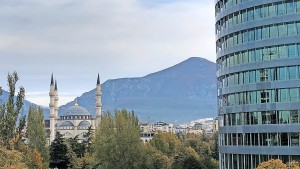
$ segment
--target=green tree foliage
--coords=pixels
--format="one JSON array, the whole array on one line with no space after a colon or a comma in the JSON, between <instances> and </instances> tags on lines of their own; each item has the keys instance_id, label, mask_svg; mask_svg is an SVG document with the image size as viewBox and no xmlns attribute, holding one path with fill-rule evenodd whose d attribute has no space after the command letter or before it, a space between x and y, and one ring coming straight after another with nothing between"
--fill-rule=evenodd
<instances>
[{"instance_id":1,"label":"green tree foliage","mask_svg":"<svg viewBox=\"0 0 300 169\"><path fill-rule=\"evenodd\" d=\"M19 136L20 134L20 137L25 137L25 134L23 130L25 128L26 124L26 115L22 116L21 116L19 120L19 124L17 132Z\"/></svg>"},{"instance_id":2,"label":"green tree foliage","mask_svg":"<svg viewBox=\"0 0 300 169\"><path fill-rule=\"evenodd\" d=\"M200 162L200 157L196 152L195 150L190 147L182 147L179 152L174 158L174 163L173 161L172 168L175 169L201 169L203 168L201 163Z\"/></svg>"},{"instance_id":3,"label":"green tree foliage","mask_svg":"<svg viewBox=\"0 0 300 169\"><path fill-rule=\"evenodd\" d=\"M172 157L177 154L180 147L182 146L180 141L177 136L173 133L166 133L158 132L155 136L150 142L151 145L155 147L155 148L163 153L163 154L169 156L167 157Z\"/></svg>"},{"instance_id":4,"label":"green tree foliage","mask_svg":"<svg viewBox=\"0 0 300 169\"><path fill-rule=\"evenodd\" d=\"M179 137L172 133L166 133L158 132L150 142L143 145L140 139L140 130L138 120L133 112L127 112L126 110L118 111L116 110L114 114L109 113L103 114L100 124L95 133L95 137L93 137L93 132L90 127L88 132L84 134L84 140L80 144L77 137L64 141L61 135L57 134L55 141L51 145L51 153L50 167L55 167L62 168L69 167L81 169L97 168L106 169L134 169L136 168L151 169L218 169L218 163L213 156L214 149L217 137L210 137L204 135L200 136L193 134L182 135Z\"/></svg>"},{"instance_id":5,"label":"green tree foliage","mask_svg":"<svg viewBox=\"0 0 300 169\"><path fill-rule=\"evenodd\" d=\"M134 112L128 112L125 110L120 111L116 110L114 115L107 113L102 116L100 124L96 131L95 135L94 154L94 160L97 168L120 169L131 169L140 168L141 162L143 144L140 140L140 132L139 123L137 118L134 114Z\"/></svg>"},{"instance_id":6,"label":"green tree foliage","mask_svg":"<svg viewBox=\"0 0 300 169\"><path fill-rule=\"evenodd\" d=\"M212 153L212 157L216 160L220 159L219 158L219 153L218 138L218 133L215 133L213 136L214 141L211 148Z\"/></svg>"},{"instance_id":7,"label":"green tree foliage","mask_svg":"<svg viewBox=\"0 0 300 169\"><path fill-rule=\"evenodd\" d=\"M169 156L167 157L172 157L176 155L177 154L179 149L182 145L181 141L178 138L175 134L171 133L166 133L158 132L158 133L155 137L155 138L150 141L150 144L155 147L155 148L163 153L163 154Z\"/></svg>"},{"instance_id":8,"label":"green tree foliage","mask_svg":"<svg viewBox=\"0 0 300 169\"><path fill-rule=\"evenodd\" d=\"M66 140L67 142L69 153L69 157L71 158L71 162L72 168L79 169L87 169L92 168L92 154L93 150L91 147L94 133L92 127L90 126L88 130L88 132L83 134L83 139L80 143L80 139L79 141L78 136L73 137L75 138L70 138Z\"/></svg>"},{"instance_id":9,"label":"green tree foliage","mask_svg":"<svg viewBox=\"0 0 300 169\"><path fill-rule=\"evenodd\" d=\"M88 155L84 155L86 156L80 158L76 158L72 159L72 168L77 169L90 169L94 168L92 166L93 161L92 156Z\"/></svg>"},{"instance_id":10,"label":"green tree foliage","mask_svg":"<svg viewBox=\"0 0 300 169\"><path fill-rule=\"evenodd\" d=\"M184 139L183 142L184 146L186 147L190 147L195 150L195 151L199 156L200 163L202 164L202 168L205 169L218 168L218 161L215 159L214 158L212 152L213 152L211 148L217 141L216 142L217 137L212 137L205 135L201 135L201 136L193 134L187 134Z\"/></svg>"},{"instance_id":11,"label":"green tree foliage","mask_svg":"<svg viewBox=\"0 0 300 169\"><path fill-rule=\"evenodd\" d=\"M47 164L49 163L49 148L47 144L46 134L44 120L43 110L40 108L36 109L31 106L29 110L27 126L28 141L30 148L37 150L42 156L44 162Z\"/></svg>"},{"instance_id":12,"label":"green tree foliage","mask_svg":"<svg viewBox=\"0 0 300 169\"><path fill-rule=\"evenodd\" d=\"M172 162L172 168L177 169L218 169L218 161L213 158L211 149L216 137L211 137L203 135L201 136L193 134L181 135L176 135L172 133L163 133L159 132L150 142L150 145L154 147L158 151L163 154L168 156L168 157Z\"/></svg>"},{"instance_id":13,"label":"green tree foliage","mask_svg":"<svg viewBox=\"0 0 300 169\"><path fill-rule=\"evenodd\" d=\"M92 155L93 151L92 148L92 144L94 137L94 130L93 132L92 127L91 125L88 129L88 132L83 134L83 139L84 137L82 144L83 142L84 148L85 150L88 155Z\"/></svg>"},{"instance_id":14,"label":"green tree foliage","mask_svg":"<svg viewBox=\"0 0 300 169\"><path fill-rule=\"evenodd\" d=\"M70 150L69 150L67 145L64 140L62 135L58 132L57 131L56 136L50 147L50 162L49 166L50 168L54 168L56 167L61 169L65 169L72 166L72 157L70 157Z\"/></svg>"},{"instance_id":15,"label":"green tree foliage","mask_svg":"<svg viewBox=\"0 0 300 169\"><path fill-rule=\"evenodd\" d=\"M171 161L168 157L169 156L164 155L158 150L150 144L145 144L144 151L143 160L143 164L141 168L148 169L170 169L171 167L172 162Z\"/></svg>"},{"instance_id":16,"label":"green tree foliage","mask_svg":"<svg viewBox=\"0 0 300 169\"><path fill-rule=\"evenodd\" d=\"M7 78L8 80L9 94L7 103L0 102L0 138L1 142L0 151L0 168L21 168L19 169L27 168L31 168L40 169L45 168L43 165L41 155L35 150L28 147L23 141L24 132L24 128L26 123L26 117L19 114L22 109L25 91L23 87L20 87L20 91L18 93L16 97L15 94L16 90L15 88L17 81L20 79L15 71L13 74L8 74ZM0 95L2 94L2 90L0 86ZM19 119L18 125L17 127L17 119Z\"/></svg>"},{"instance_id":17,"label":"green tree foliage","mask_svg":"<svg viewBox=\"0 0 300 169\"><path fill-rule=\"evenodd\" d=\"M84 144L79 142L78 135L73 138L69 138L67 141L71 149L76 155L76 157L84 157L85 153L85 151L86 149Z\"/></svg>"},{"instance_id":18,"label":"green tree foliage","mask_svg":"<svg viewBox=\"0 0 300 169\"><path fill-rule=\"evenodd\" d=\"M23 101L25 96L25 89L21 86L17 96L15 100L15 95L16 89L15 87L17 82L19 79L18 75L15 71L13 74L8 74L7 78L8 80L9 93L9 97L7 103L0 103L0 138L5 146L9 146L8 145L9 140L14 138L17 133L16 124L19 115L23 105Z\"/></svg>"},{"instance_id":19,"label":"green tree foliage","mask_svg":"<svg viewBox=\"0 0 300 169\"><path fill-rule=\"evenodd\" d=\"M80 164L76 154L72 149L70 144L67 142L66 141L67 149L67 157L71 160L69 160L70 162L68 166L70 166L67 168L76 168L80 167L77 165Z\"/></svg>"},{"instance_id":20,"label":"green tree foliage","mask_svg":"<svg viewBox=\"0 0 300 169\"><path fill-rule=\"evenodd\" d=\"M0 168L14 168L23 169L28 168L39 169L43 169L47 168L43 163L42 158L39 152L34 149L30 148L25 144L23 139L24 133L24 129L26 122L26 116L20 116L20 110L22 109L25 91L23 87L20 87L20 91L18 93L15 97L15 86L19 78L16 72L12 74L8 74L8 79L9 95L7 103L1 102L0 105ZM16 124L18 117L19 118L18 127ZM2 91L0 91L1 96Z\"/></svg>"}]
</instances>

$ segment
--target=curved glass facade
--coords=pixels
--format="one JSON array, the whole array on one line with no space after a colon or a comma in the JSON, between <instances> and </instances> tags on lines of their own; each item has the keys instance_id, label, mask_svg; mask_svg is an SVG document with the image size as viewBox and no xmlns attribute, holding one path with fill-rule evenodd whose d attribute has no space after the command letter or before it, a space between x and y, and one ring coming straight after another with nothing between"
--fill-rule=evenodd
<instances>
[{"instance_id":1,"label":"curved glass facade","mask_svg":"<svg viewBox=\"0 0 300 169\"><path fill-rule=\"evenodd\" d=\"M262 1L254 0L215 0L215 11L216 23L215 27L216 35L217 74L218 82L218 110L220 122L219 127L220 163L220 169L251 169L256 168L259 163L272 159L282 159L285 163L294 160L300 161L300 0L266 0Z\"/></svg>"}]
</instances>

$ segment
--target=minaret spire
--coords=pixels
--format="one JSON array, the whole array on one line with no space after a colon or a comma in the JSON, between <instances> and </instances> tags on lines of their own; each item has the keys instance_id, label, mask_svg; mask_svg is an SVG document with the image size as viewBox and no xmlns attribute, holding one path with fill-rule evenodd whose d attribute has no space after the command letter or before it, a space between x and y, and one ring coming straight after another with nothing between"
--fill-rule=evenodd
<instances>
[{"instance_id":1,"label":"minaret spire","mask_svg":"<svg viewBox=\"0 0 300 169\"><path fill-rule=\"evenodd\" d=\"M54 84L53 73L52 73L51 77L51 81L50 85L53 85Z\"/></svg>"},{"instance_id":2,"label":"minaret spire","mask_svg":"<svg viewBox=\"0 0 300 169\"><path fill-rule=\"evenodd\" d=\"M100 85L100 79L99 74L98 72L97 84L98 85Z\"/></svg>"},{"instance_id":3,"label":"minaret spire","mask_svg":"<svg viewBox=\"0 0 300 169\"><path fill-rule=\"evenodd\" d=\"M54 90L57 91L57 81L55 79L55 86Z\"/></svg>"}]
</instances>

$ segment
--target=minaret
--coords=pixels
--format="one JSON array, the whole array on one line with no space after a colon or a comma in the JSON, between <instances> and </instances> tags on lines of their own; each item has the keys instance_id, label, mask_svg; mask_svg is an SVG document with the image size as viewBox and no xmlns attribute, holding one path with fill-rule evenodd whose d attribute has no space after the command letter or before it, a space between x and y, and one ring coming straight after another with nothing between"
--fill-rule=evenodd
<instances>
[{"instance_id":1,"label":"minaret","mask_svg":"<svg viewBox=\"0 0 300 169\"><path fill-rule=\"evenodd\" d=\"M58 99L59 101L58 97L57 82L55 79L54 91L55 95L54 103L54 107L55 113L54 111L55 117L55 123L57 123L58 113Z\"/></svg>"},{"instance_id":2,"label":"minaret","mask_svg":"<svg viewBox=\"0 0 300 169\"><path fill-rule=\"evenodd\" d=\"M102 93L101 90L101 86L99 74L98 75L96 89L96 98L95 96L96 100L96 121L95 126L96 128L99 124L101 119L101 106L102 108L101 97Z\"/></svg>"},{"instance_id":3,"label":"minaret","mask_svg":"<svg viewBox=\"0 0 300 169\"><path fill-rule=\"evenodd\" d=\"M55 131L56 133L55 128L56 119L55 110L55 87L53 77L53 73L51 76L50 90L49 94L50 98L49 109L50 107L50 117L49 115L50 119L50 145L51 143L55 138Z\"/></svg>"},{"instance_id":4,"label":"minaret","mask_svg":"<svg viewBox=\"0 0 300 169\"><path fill-rule=\"evenodd\" d=\"M55 86L54 90L55 94L55 119L57 123L58 113L58 103L59 99L58 94L57 82L55 79Z\"/></svg>"}]
</instances>

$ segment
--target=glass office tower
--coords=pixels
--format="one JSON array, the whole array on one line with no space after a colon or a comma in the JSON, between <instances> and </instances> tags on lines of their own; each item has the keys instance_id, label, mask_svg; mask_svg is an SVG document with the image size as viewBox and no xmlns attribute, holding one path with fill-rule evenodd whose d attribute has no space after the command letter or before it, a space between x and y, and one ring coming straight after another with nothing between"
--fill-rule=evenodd
<instances>
[{"instance_id":1,"label":"glass office tower","mask_svg":"<svg viewBox=\"0 0 300 169\"><path fill-rule=\"evenodd\" d=\"M225 169L251 169L257 167L258 164L269 159L280 159L286 162L293 160L300 160L300 147L299 143L300 123L300 10L300 0L215 0L216 34L217 75L218 81L218 110L220 122L219 136L220 152L220 168Z\"/></svg>"}]
</instances>

